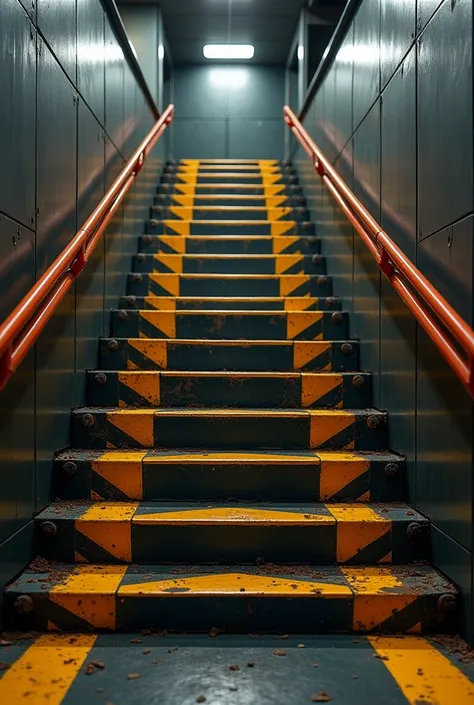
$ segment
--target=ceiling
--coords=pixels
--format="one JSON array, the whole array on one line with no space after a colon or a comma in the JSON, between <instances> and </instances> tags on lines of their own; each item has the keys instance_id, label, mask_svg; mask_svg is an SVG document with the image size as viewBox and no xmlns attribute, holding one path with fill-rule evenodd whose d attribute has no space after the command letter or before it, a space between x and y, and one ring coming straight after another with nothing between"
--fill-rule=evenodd
<instances>
[{"instance_id":1,"label":"ceiling","mask_svg":"<svg viewBox=\"0 0 474 705\"><path fill-rule=\"evenodd\" d=\"M306 7L324 22L336 23L345 0L122 0L122 4L159 4L162 9L166 34L173 62L178 63L205 63L202 50L205 43L246 43L255 45L255 56L251 62L261 64L285 64L295 33L301 8ZM232 10L229 24L229 5Z\"/></svg>"}]
</instances>

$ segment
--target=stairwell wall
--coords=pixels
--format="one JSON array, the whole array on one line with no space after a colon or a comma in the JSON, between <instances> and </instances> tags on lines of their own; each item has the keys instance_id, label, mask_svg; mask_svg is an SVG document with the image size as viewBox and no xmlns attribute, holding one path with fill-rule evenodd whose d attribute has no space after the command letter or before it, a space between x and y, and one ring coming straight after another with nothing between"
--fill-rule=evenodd
<instances>
[{"instance_id":1,"label":"stairwell wall","mask_svg":"<svg viewBox=\"0 0 474 705\"><path fill-rule=\"evenodd\" d=\"M75 234L153 124L155 119L100 0L74 0L66 3L49 0L2 0L0 7L0 196L0 320L4 319ZM125 290L125 281L137 235L145 219L157 173L166 156L159 145L140 176L139 194L135 187L76 284L66 296L33 350L0 396L0 588L26 565L32 554L32 517L52 499L54 491L51 473L53 452L69 445L70 408L84 403L84 370L97 365L98 337L108 330L107 310Z\"/></svg>"},{"instance_id":2,"label":"stairwell wall","mask_svg":"<svg viewBox=\"0 0 474 705\"><path fill-rule=\"evenodd\" d=\"M469 324L473 325L473 143L472 0L363 0L318 91L303 124L365 206ZM473 405L467 393L389 284L380 274L370 254L323 188L302 149L294 157L302 175L334 281L335 292L343 296L346 309L351 312L351 334L361 340L362 369L374 372L374 404L390 412L391 447L407 455L410 502L432 519L433 559L462 589L465 600L465 634L473 639Z\"/></svg>"}]
</instances>

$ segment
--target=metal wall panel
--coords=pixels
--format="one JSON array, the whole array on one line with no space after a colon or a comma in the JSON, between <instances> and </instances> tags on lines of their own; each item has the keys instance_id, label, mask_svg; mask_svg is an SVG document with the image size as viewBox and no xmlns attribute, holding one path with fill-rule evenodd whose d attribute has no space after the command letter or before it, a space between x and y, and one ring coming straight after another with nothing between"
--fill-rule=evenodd
<instances>
[{"instance_id":1,"label":"metal wall panel","mask_svg":"<svg viewBox=\"0 0 474 705\"><path fill-rule=\"evenodd\" d=\"M223 69L222 80L227 82L227 89L229 96L229 114L231 119L251 118L256 119L282 119L282 112L284 101L284 86L283 73L280 68L244 66L245 67L232 67ZM216 74L211 74L211 81L215 79Z\"/></svg>"},{"instance_id":2,"label":"metal wall panel","mask_svg":"<svg viewBox=\"0 0 474 705\"><path fill-rule=\"evenodd\" d=\"M451 2L453 0L417 0L417 31L421 32L429 21L433 14L442 3L443 1L447 3Z\"/></svg>"},{"instance_id":3,"label":"metal wall panel","mask_svg":"<svg viewBox=\"0 0 474 705\"><path fill-rule=\"evenodd\" d=\"M353 93L354 97L353 116L353 129L355 129L376 99L380 89L380 0L363 0L354 20L354 42L353 46L354 68L354 74Z\"/></svg>"},{"instance_id":4,"label":"metal wall panel","mask_svg":"<svg viewBox=\"0 0 474 705\"><path fill-rule=\"evenodd\" d=\"M284 130L287 129L283 120L238 119L229 121L229 138L228 157L232 159L284 159Z\"/></svg>"},{"instance_id":5,"label":"metal wall panel","mask_svg":"<svg viewBox=\"0 0 474 705\"><path fill-rule=\"evenodd\" d=\"M101 239L86 267L76 283L76 328L75 335L76 405L85 403L85 370L96 367L98 363L98 339L104 332L104 240ZM77 170L78 174L77 219L77 228L81 227L84 222L104 195L104 153L105 147L103 130L84 102L80 100L78 110L78 159Z\"/></svg>"},{"instance_id":6,"label":"metal wall panel","mask_svg":"<svg viewBox=\"0 0 474 705\"><path fill-rule=\"evenodd\" d=\"M124 69L124 139L122 152L125 158L129 159L137 145L134 141L135 130L138 123L136 108L136 87L134 77L132 72L126 63Z\"/></svg>"},{"instance_id":7,"label":"metal wall panel","mask_svg":"<svg viewBox=\"0 0 474 705\"><path fill-rule=\"evenodd\" d=\"M381 184L382 226L410 258L416 261L416 56L414 47L384 91L382 107L382 180ZM407 460L410 500L415 501L416 475L415 471L416 453L416 321L386 278L381 277L381 297L380 406L391 411L389 416L391 446L406 455Z\"/></svg>"},{"instance_id":8,"label":"metal wall panel","mask_svg":"<svg viewBox=\"0 0 474 705\"><path fill-rule=\"evenodd\" d=\"M0 112L1 159L0 166L0 210L29 227L34 229L35 195L34 171L35 167L35 103L36 81L36 31L21 6L14 0L3 0L0 4L0 94L2 101Z\"/></svg>"},{"instance_id":9,"label":"metal wall panel","mask_svg":"<svg viewBox=\"0 0 474 705\"><path fill-rule=\"evenodd\" d=\"M376 406L379 402L380 342L380 271L371 254L359 236L354 234L354 261L353 328L355 336L360 339L361 361L362 369L373 373L373 399ZM377 101L363 121L354 136L354 193L375 217L380 221L380 101Z\"/></svg>"},{"instance_id":10,"label":"metal wall panel","mask_svg":"<svg viewBox=\"0 0 474 705\"><path fill-rule=\"evenodd\" d=\"M37 0L37 25L59 62L71 81L76 85L77 28L76 23L76 2L63 2L56 0Z\"/></svg>"},{"instance_id":11,"label":"metal wall panel","mask_svg":"<svg viewBox=\"0 0 474 705\"><path fill-rule=\"evenodd\" d=\"M124 69L125 61L123 53L106 16L105 21L105 129L117 148L122 151L124 143Z\"/></svg>"},{"instance_id":12,"label":"metal wall panel","mask_svg":"<svg viewBox=\"0 0 474 705\"><path fill-rule=\"evenodd\" d=\"M457 0L456 3L446 2L433 18L418 41L418 88L419 113L418 136L419 184L419 238L425 237L462 217L472 211L474 194L473 181L472 35L472 0Z\"/></svg>"},{"instance_id":13,"label":"metal wall panel","mask_svg":"<svg viewBox=\"0 0 474 705\"><path fill-rule=\"evenodd\" d=\"M77 0L77 85L81 94L100 123L104 125L104 14L101 4L96 0Z\"/></svg>"},{"instance_id":14,"label":"metal wall panel","mask_svg":"<svg viewBox=\"0 0 474 705\"><path fill-rule=\"evenodd\" d=\"M0 542L15 532L31 518L34 508L34 376L33 368L34 356L31 352L5 390L0 395L0 466L3 470L0 474ZM33 284L35 275L34 262L34 233L3 215L0 215L0 285L2 293L0 300L0 320L4 319L19 302Z\"/></svg>"},{"instance_id":15,"label":"metal wall panel","mask_svg":"<svg viewBox=\"0 0 474 705\"><path fill-rule=\"evenodd\" d=\"M225 158L227 155L227 123L225 119L205 120L197 120L187 119L183 120L178 117L174 120L173 131L173 145L172 152L175 159L188 158L194 159L207 158Z\"/></svg>"},{"instance_id":16,"label":"metal wall panel","mask_svg":"<svg viewBox=\"0 0 474 705\"><path fill-rule=\"evenodd\" d=\"M194 120L209 118L225 117L228 113L229 107L229 100L227 80L224 67L216 66L211 67L203 66L198 66L191 68L177 68L175 72L175 95L176 117L181 119L188 118Z\"/></svg>"},{"instance_id":17,"label":"metal wall panel","mask_svg":"<svg viewBox=\"0 0 474 705\"><path fill-rule=\"evenodd\" d=\"M322 118L320 129L321 131L320 142L320 146L330 161L335 159L339 150L335 140L336 110L336 86L335 84L336 72L333 64L326 77L324 83L324 114Z\"/></svg>"},{"instance_id":18,"label":"metal wall panel","mask_svg":"<svg viewBox=\"0 0 474 705\"><path fill-rule=\"evenodd\" d=\"M338 154L343 148L352 134L353 110L353 94L352 87L353 77L354 55L353 41L354 29L352 24L336 56L334 64L335 70L335 113L334 117L335 123L334 136L336 150Z\"/></svg>"},{"instance_id":19,"label":"metal wall panel","mask_svg":"<svg viewBox=\"0 0 474 705\"><path fill-rule=\"evenodd\" d=\"M35 0L19 0L20 3L24 8L28 15L32 21L32 22L36 22L36 7Z\"/></svg>"},{"instance_id":20,"label":"metal wall panel","mask_svg":"<svg viewBox=\"0 0 474 705\"><path fill-rule=\"evenodd\" d=\"M105 234L105 299L104 308L105 312L104 331L108 333L109 321L107 310L117 307L118 299L126 289L126 263L130 261L129 256L123 256L123 209L119 208ZM123 158L111 140L106 137L105 150L105 162L106 166L105 173L106 180L105 187L107 191L124 166Z\"/></svg>"},{"instance_id":21,"label":"metal wall panel","mask_svg":"<svg viewBox=\"0 0 474 705\"><path fill-rule=\"evenodd\" d=\"M381 0L381 88L383 89L407 52L415 37L416 27L416 2L412 0Z\"/></svg>"}]
</instances>

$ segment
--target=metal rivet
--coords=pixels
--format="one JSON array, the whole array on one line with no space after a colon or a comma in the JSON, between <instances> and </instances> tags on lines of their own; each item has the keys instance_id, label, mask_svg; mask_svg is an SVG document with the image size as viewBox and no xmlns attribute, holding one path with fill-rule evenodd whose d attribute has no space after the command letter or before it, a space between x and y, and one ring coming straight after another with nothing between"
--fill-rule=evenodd
<instances>
[{"instance_id":1,"label":"metal rivet","mask_svg":"<svg viewBox=\"0 0 474 705\"><path fill-rule=\"evenodd\" d=\"M98 372L94 377L94 382L97 384L102 385L106 384L107 380L107 375L103 372Z\"/></svg>"},{"instance_id":2,"label":"metal rivet","mask_svg":"<svg viewBox=\"0 0 474 705\"><path fill-rule=\"evenodd\" d=\"M117 313L117 318L121 321L126 321L128 318L128 314L126 310L122 309L120 309Z\"/></svg>"},{"instance_id":3,"label":"metal rivet","mask_svg":"<svg viewBox=\"0 0 474 705\"><path fill-rule=\"evenodd\" d=\"M95 421L94 416L91 414L86 413L82 416L81 421L82 419L82 425L86 427L90 427L94 425Z\"/></svg>"},{"instance_id":4,"label":"metal rivet","mask_svg":"<svg viewBox=\"0 0 474 705\"><path fill-rule=\"evenodd\" d=\"M312 256L312 260L313 264L317 265L321 263L322 259L322 256L319 254L315 254Z\"/></svg>"},{"instance_id":5,"label":"metal rivet","mask_svg":"<svg viewBox=\"0 0 474 705\"><path fill-rule=\"evenodd\" d=\"M116 352L118 350L119 346L118 341L114 339L110 340L109 340L107 344L108 350L112 352Z\"/></svg>"},{"instance_id":6,"label":"metal rivet","mask_svg":"<svg viewBox=\"0 0 474 705\"><path fill-rule=\"evenodd\" d=\"M35 220L34 216L32 214L30 217L30 223L33 224L34 224Z\"/></svg>"},{"instance_id":7,"label":"metal rivet","mask_svg":"<svg viewBox=\"0 0 474 705\"><path fill-rule=\"evenodd\" d=\"M455 596L451 594L443 594L438 598L437 605L437 610L443 614L455 612L457 608L457 604Z\"/></svg>"},{"instance_id":8,"label":"metal rivet","mask_svg":"<svg viewBox=\"0 0 474 705\"><path fill-rule=\"evenodd\" d=\"M145 254L143 253L138 253L136 256L137 261L140 262L144 262L145 260Z\"/></svg>"},{"instance_id":9,"label":"metal rivet","mask_svg":"<svg viewBox=\"0 0 474 705\"><path fill-rule=\"evenodd\" d=\"M63 470L66 474L70 475L74 475L77 471L77 464L72 461L68 461L63 464Z\"/></svg>"},{"instance_id":10,"label":"metal rivet","mask_svg":"<svg viewBox=\"0 0 474 705\"><path fill-rule=\"evenodd\" d=\"M429 528L428 524L421 524L417 522L411 522L407 528L407 535L410 540L415 543L419 543L426 539L428 534Z\"/></svg>"},{"instance_id":11,"label":"metal rivet","mask_svg":"<svg viewBox=\"0 0 474 705\"><path fill-rule=\"evenodd\" d=\"M399 469L399 465L395 463L389 463L384 467L384 472L387 477L395 477L398 473Z\"/></svg>"},{"instance_id":12,"label":"metal rivet","mask_svg":"<svg viewBox=\"0 0 474 705\"><path fill-rule=\"evenodd\" d=\"M316 282L318 286L323 286L327 284L327 280L328 281L326 276L319 276L318 278L317 276Z\"/></svg>"},{"instance_id":13,"label":"metal rivet","mask_svg":"<svg viewBox=\"0 0 474 705\"><path fill-rule=\"evenodd\" d=\"M136 284L142 283L143 279L143 275L140 273L136 273L133 275L133 279L134 283L138 283Z\"/></svg>"},{"instance_id":14,"label":"metal rivet","mask_svg":"<svg viewBox=\"0 0 474 705\"><path fill-rule=\"evenodd\" d=\"M154 219L150 219L149 223L151 227L158 227L160 223L158 220Z\"/></svg>"},{"instance_id":15,"label":"metal rivet","mask_svg":"<svg viewBox=\"0 0 474 705\"><path fill-rule=\"evenodd\" d=\"M361 375L355 375L353 378L352 383L354 387L358 389L362 388L365 384L365 378Z\"/></svg>"},{"instance_id":16,"label":"metal rivet","mask_svg":"<svg viewBox=\"0 0 474 705\"><path fill-rule=\"evenodd\" d=\"M327 297L326 300L326 305L331 308L332 307L336 305L336 298L332 297Z\"/></svg>"},{"instance_id":17,"label":"metal rivet","mask_svg":"<svg viewBox=\"0 0 474 705\"><path fill-rule=\"evenodd\" d=\"M372 415L367 418L367 426L371 429L375 429L379 427L381 422L381 417L377 415Z\"/></svg>"},{"instance_id":18,"label":"metal rivet","mask_svg":"<svg viewBox=\"0 0 474 705\"><path fill-rule=\"evenodd\" d=\"M17 612L21 614L26 614L32 612L34 609L34 603L32 598L28 595L21 595L17 597L14 603L14 606Z\"/></svg>"},{"instance_id":19,"label":"metal rivet","mask_svg":"<svg viewBox=\"0 0 474 705\"><path fill-rule=\"evenodd\" d=\"M154 238L150 235L144 235L143 238L143 242L148 245L152 243L153 239Z\"/></svg>"},{"instance_id":20,"label":"metal rivet","mask_svg":"<svg viewBox=\"0 0 474 705\"><path fill-rule=\"evenodd\" d=\"M353 350L353 346L349 343L343 343L341 346L341 352L345 355L347 355L352 354Z\"/></svg>"},{"instance_id":21,"label":"metal rivet","mask_svg":"<svg viewBox=\"0 0 474 705\"><path fill-rule=\"evenodd\" d=\"M307 221L305 221L301 223L301 224L304 229L310 229L308 228L312 227L312 223Z\"/></svg>"},{"instance_id":22,"label":"metal rivet","mask_svg":"<svg viewBox=\"0 0 474 705\"><path fill-rule=\"evenodd\" d=\"M46 536L51 537L56 536L57 532L57 527L55 523L51 521L45 521L40 524L41 532Z\"/></svg>"},{"instance_id":23,"label":"metal rivet","mask_svg":"<svg viewBox=\"0 0 474 705\"><path fill-rule=\"evenodd\" d=\"M163 210L162 206L158 205L157 205L153 207L153 212L159 214L160 214L164 211Z\"/></svg>"},{"instance_id":24,"label":"metal rivet","mask_svg":"<svg viewBox=\"0 0 474 705\"><path fill-rule=\"evenodd\" d=\"M126 298L127 303L130 307L134 308L136 305L136 297L132 295Z\"/></svg>"},{"instance_id":25,"label":"metal rivet","mask_svg":"<svg viewBox=\"0 0 474 705\"><path fill-rule=\"evenodd\" d=\"M331 321L336 324L340 324L342 322L343 318L342 313L339 311L334 311L331 315Z\"/></svg>"}]
</instances>

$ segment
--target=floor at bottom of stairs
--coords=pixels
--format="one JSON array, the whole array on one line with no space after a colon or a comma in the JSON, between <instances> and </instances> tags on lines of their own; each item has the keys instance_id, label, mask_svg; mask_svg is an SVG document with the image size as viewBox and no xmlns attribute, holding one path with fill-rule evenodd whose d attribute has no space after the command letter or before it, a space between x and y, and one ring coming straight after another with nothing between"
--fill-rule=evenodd
<instances>
[{"instance_id":1,"label":"floor at bottom of stairs","mask_svg":"<svg viewBox=\"0 0 474 705\"><path fill-rule=\"evenodd\" d=\"M19 641L5 634L0 643L0 702L10 705L83 705L191 705L195 703L246 705L296 705L312 702L332 702L336 705L467 705L474 702L474 659L466 644L456 637L370 636L339 635L335 636L234 636L138 634L37 634Z\"/></svg>"}]
</instances>

